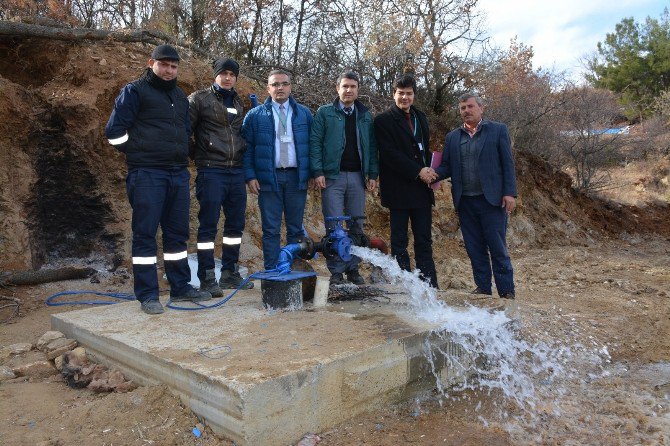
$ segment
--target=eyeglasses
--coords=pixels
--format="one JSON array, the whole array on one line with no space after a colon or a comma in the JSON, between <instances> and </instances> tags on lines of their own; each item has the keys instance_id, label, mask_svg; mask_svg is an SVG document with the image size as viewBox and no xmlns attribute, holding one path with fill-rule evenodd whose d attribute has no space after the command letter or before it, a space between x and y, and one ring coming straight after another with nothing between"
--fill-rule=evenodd
<instances>
[{"instance_id":1,"label":"eyeglasses","mask_svg":"<svg viewBox=\"0 0 670 446\"><path fill-rule=\"evenodd\" d=\"M291 85L291 83L289 82L276 82L268 85L274 88L283 87L287 87Z\"/></svg>"}]
</instances>

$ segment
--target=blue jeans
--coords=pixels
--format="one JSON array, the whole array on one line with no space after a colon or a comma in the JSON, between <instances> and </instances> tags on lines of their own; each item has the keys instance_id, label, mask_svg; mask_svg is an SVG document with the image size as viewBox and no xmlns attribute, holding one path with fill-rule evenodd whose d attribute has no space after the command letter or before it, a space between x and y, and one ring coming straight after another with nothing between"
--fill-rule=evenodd
<instances>
[{"instance_id":1,"label":"blue jeans","mask_svg":"<svg viewBox=\"0 0 670 446\"><path fill-rule=\"evenodd\" d=\"M340 172L336 179L326 179L326 188L322 190L322 209L324 217L344 216L357 217L363 217L365 214L365 188L361 171L357 172ZM360 258L353 256L351 260L346 262L337 257L327 259L327 267L331 273L342 273L346 272L357 271L360 262ZM325 226L328 233L336 224L332 222L326 222ZM359 223L350 221L348 225L349 229L355 226L362 230Z\"/></svg>"},{"instance_id":2,"label":"blue jeans","mask_svg":"<svg viewBox=\"0 0 670 446\"><path fill-rule=\"evenodd\" d=\"M134 292L138 301L157 300L159 292L156 263L157 248L156 239L157 230L160 223L163 234L164 267L171 289L171 296L184 294L192 288L189 283L191 276L187 258L187 243L189 235L189 183L190 173L184 167L168 169L134 168L128 172L126 183L127 194L132 210L132 227L133 235L132 244Z\"/></svg>"},{"instance_id":3,"label":"blue jeans","mask_svg":"<svg viewBox=\"0 0 670 446\"><path fill-rule=\"evenodd\" d=\"M491 279L493 275L499 296L509 292L514 293L513 269L506 245L507 213L503 207L490 205L483 195L473 197L463 196L460 201L458 212L460 223L466 250L471 262L475 284L483 291L490 293L492 286Z\"/></svg>"},{"instance_id":4,"label":"blue jeans","mask_svg":"<svg viewBox=\"0 0 670 446\"><path fill-rule=\"evenodd\" d=\"M245 214L247 198L243 171L241 169L231 170L211 168L200 168L196 180L196 196L200 205L198 216L199 221L198 236L198 277L202 282L205 278L205 271L215 269L214 252L214 246L221 209L223 209L225 218L223 230L221 265L221 270L233 270L239 259L241 240L245 224Z\"/></svg>"},{"instance_id":5,"label":"blue jeans","mask_svg":"<svg viewBox=\"0 0 670 446\"><path fill-rule=\"evenodd\" d=\"M304 234L302 227L307 191L299 189L298 173L297 169L290 169L286 170L276 169L278 191L260 191L258 201L261 214L263 237L262 235L264 262L264 266L266 270L275 268L277 264L280 250L280 236L281 224L283 215L286 226L286 238L288 244L294 243Z\"/></svg>"}]
</instances>

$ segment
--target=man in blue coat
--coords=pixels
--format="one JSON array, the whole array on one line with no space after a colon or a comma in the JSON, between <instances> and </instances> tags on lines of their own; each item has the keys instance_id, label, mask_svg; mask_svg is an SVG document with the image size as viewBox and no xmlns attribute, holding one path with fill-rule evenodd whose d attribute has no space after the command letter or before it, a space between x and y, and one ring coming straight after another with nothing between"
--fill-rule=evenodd
<instances>
[{"instance_id":1,"label":"man in blue coat","mask_svg":"<svg viewBox=\"0 0 670 446\"><path fill-rule=\"evenodd\" d=\"M459 99L459 112L465 124L447 134L440 166L436 170L439 179L451 177L454 206L458 213L465 246L471 262L476 287L472 294L492 295L491 275L493 275L499 297L513 299L515 295L512 266L506 244L506 233L508 216L515 208L517 194L515 172L508 129L504 124L483 119L484 106L480 97L473 94L464 94Z\"/></svg>"},{"instance_id":2,"label":"man in blue coat","mask_svg":"<svg viewBox=\"0 0 670 446\"><path fill-rule=\"evenodd\" d=\"M285 220L287 243L294 243L303 235L302 224L310 175L309 142L312 119L312 115L309 109L297 103L291 95L291 80L289 74L281 70L275 70L269 73L268 82L268 92L270 96L265 102L249 111L243 121L242 132L247 144L243 163L246 181L250 192L257 195L262 220L264 265L266 270L276 268L280 250L280 234L282 214Z\"/></svg>"}]
</instances>

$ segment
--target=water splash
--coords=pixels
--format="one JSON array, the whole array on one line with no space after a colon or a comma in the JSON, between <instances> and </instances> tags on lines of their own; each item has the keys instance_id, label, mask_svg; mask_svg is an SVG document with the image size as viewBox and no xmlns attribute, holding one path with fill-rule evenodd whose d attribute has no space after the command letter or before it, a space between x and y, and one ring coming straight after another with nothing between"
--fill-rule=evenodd
<instances>
[{"instance_id":1,"label":"water splash","mask_svg":"<svg viewBox=\"0 0 670 446\"><path fill-rule=\"evenodd\" d=\"M408 272L401 269L393 258L378 251L359 247L352 247L352 253L372 264L381 268L391 283L403 286L409 293L413 314L435 327L424 341L424 353L435 377L437 390L445 397L449 397L448 388L454 382L445 382L440 371L445 365L459 376L457 386L450 388L456 391L469 390L501 393L507 401L513 401L524 418L532 419L536 416L538 403L542 401L543 411L558 415L558 404L547 410L547 402L556 401L565 391L560 382L572 377L577 363L597 366L610 357L606 349L595 345L590 349L580 345L551 345L544 340L528 341L521 338L519 321L510 318L505 312L468 306L464 308L453 308L437 298L436 290L420 279L418 271ZM502 405L499 415L504 419L510 416L507 405ZM451 348L444 347L454 344L464 351L466 355L460 355ZM463 357L472 359L464 362Z\"/></svg>"}]
</instances>

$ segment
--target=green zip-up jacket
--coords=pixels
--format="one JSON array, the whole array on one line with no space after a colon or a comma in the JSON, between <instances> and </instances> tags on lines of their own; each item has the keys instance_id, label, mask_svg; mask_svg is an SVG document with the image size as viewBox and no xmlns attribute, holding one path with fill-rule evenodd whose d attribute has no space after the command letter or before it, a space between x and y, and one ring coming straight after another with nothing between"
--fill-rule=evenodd
<instances>
[{"instance_id":1,"label":"green zip-up jacket","mask_svg":"<svg viewBox=\"0 0 670 446\"><path fill-rule=\"evenodd\" d=\"M317 111L313 121L310 136L310 168L313 178L324 176L328 179L334 179L338 177L340 170L340 165L345 146L345 115L339 106L339 97L332 103L321 106ZM379 173L379 164L373 124L373 117L369 110L360 102L356 99L355 105L357 117L358 149L362 164L361 169L365 179L377 180Z\"/></svg>"}]
</instances>

